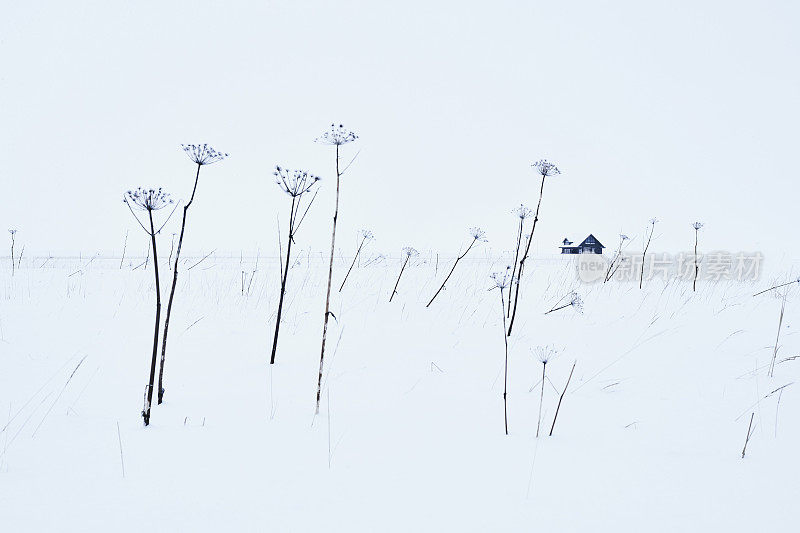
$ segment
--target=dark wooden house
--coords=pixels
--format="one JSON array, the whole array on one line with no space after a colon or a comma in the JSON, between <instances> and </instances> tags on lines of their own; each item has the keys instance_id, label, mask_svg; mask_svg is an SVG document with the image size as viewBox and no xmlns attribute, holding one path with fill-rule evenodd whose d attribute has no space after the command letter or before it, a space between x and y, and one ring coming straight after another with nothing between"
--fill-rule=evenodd
<instances>
[{"instance_id":1,"label":"dark wooden house","mask_svg":"<svg viewBox=\"0 0 800 533\"><path fill-rule=\"evenodd\" d=\"M603 254L602 250L606 247L600 243L591 233L590 235L579 244L576 245L572 242L565 238L561 246L560 246L562 254Z\"/></svg>"}]
</instances>

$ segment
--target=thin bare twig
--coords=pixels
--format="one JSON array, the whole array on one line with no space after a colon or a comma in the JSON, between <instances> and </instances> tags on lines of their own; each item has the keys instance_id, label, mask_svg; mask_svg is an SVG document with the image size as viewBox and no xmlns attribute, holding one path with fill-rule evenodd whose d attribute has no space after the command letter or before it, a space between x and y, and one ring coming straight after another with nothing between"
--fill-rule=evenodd
<instances>
[{"instance_id":1,"label":"thin bare twig","mask_svg":"<svg viewBox=\"0 0 800 533\"><path fill-rule=\"evenodd\" d=\"M118 420L116 424L117 425L118 437L120 453L121 463L122 477L125 478L125 471L124 460L120 429Z\"/></svg>"},{"instance_id":2,"label":"thin bare twig","mask_svg":"<svg viewBox=\"0 0 800 533\"><path fill-rule=\"evenodd\" d=\"M207 254L200 260L188 268L187 267L187 271L190 270L201 263L216 251L214 250L213 250Z\"/></svg>"},{"instance_id":3,"label":"thin bare twig","mask_svg":"<svg viewBox=\"0 0 800 533\"><path fill-rule=\"evenodd\" d=\"M570 372L567 382L559 398L552 425L548 436L552 436L557 418L563 398L567 390L576 365L576 361L575 361Z\"/></svg>"},{"instance_id":4,"label":"thin bare twig","mask_svg":"<svg viewBox=\"0 0 800 533\"><path fill-rule=\"evenodd\" d=\"M33 432L31 437L34 438L39 429L42 425L47 417L54 407L71 381L78 370L88 355L85 355L79 362L66 381L64 385L47 411L44 415L42 419Z\"/></svg>"},{"instance_id":5,"label":"thin bare twig","mask_svg":"<svg viewBox=\"0 0 800 533\"><path fill-rule=\"evenodd\" d=\"M746 438L742 452L742 456L740 457L744 458L746 453L746 449L750 438L752 434L752 425L754 417L754 411L751 415L751 417L748 428Z\"/></svg>"},{"instance_id":6,"label":"thin bare twig","mask_svg":"<svg viewBox=\"0 0 800 533\"><path fill-rule=\"evenodd\" d=\"M773 290L797 283L800 283L800 278L798 278L798 279L785 283L777 285L753 294L754 297L767 292Z\"/></svg>"}]
</instances>

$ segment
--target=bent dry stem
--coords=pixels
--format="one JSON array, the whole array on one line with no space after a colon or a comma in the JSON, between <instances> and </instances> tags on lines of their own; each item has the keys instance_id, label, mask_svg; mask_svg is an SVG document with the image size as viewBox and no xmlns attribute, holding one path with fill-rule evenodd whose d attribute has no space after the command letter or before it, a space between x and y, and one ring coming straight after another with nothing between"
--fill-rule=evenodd
<instances>
[{"instance_id":1,"label":"bent dry stem","mask_svg":"<svg viewBox=\"0 0 800 533\"><path fill-rule=\"evenodd\" d=\"M543 194L543 189L545 181L545 177L543 174L540 189L539 198L534 216L532 228L523 254L516 271L516 287L514 295L514 301L512 310L510 323L506 334L510 337L515 320L518 304L520 288L525 265L528 257L536 226L539 219L539 215ZM509 293L509 298L512 296Z\"/></svg>"},{"instance_id":2,"label":"bent dry stem","mask_svg":"<svg viewBox=\"0 0 800 533\"><path fill-rule=\"evenodd\" d=\"M331 241L331 248L326 295L326 299L318 376L315 410L315 414L319 413L325 350L327 335L328 322L331 314L330 309L330 299L335 246L336 231L339 209L340 185L340 179L343 173L348 169L352 162L346 166L344 170L340 170L340 146L356 140L358 136L353 132L348 130L342 125L332 124L330 130L322 134L316 141L321 143L335 146L336 192Z\"/></svg>"},{"instance_id":3,"label":"bent dry stem","mask_svg":"<svg viewBox=\"0 0 800 533\"><path fill-rule=\"evenodd\" d=\"M179 261L185 230L188 210L194 199L199 179L199 173L202 165L198 162L194 185L190 199L184 206L181 228L175 253L175 259L173 267L173 277L166 312L162 345L158 385L158 405L162 404L165 390L163 386L163 379L168 332L172 307L177 284L179 269Z\"/></svg>"},{"instance_id":4,"label":"bent dry stem","mask_svg":"<svg viewBox=\"0 0 800 533\"><path fill-rule=\"evenodd\" d=\"M156 292L156 312L152 356L149 380L145 397L144 408L142 414L145 426L149 425L155 375L157 360L157 351L161 308L160 285L159 270L158 266L156 242L156 233L153 222L152 209L148 209L148 213L150 225L150 233L154 257L154 265Z\"/></svg>"},{"instance_id":5,"label":"bent dry stem","mask_svg":"<svg viewBox=\"0 0 800 533\"><path fill-rule=\"evenodd\" d=\"M696 290L696 284L699 272L698 255L697 256L698 244L698 240L699 230L703 227L703 223L699 222L695 222L691 225L695 230L694 260L694 271L693 288L693 292L697 291Z\"/></svg>"},{"instance_id":6,"label":"bent dry stem","mask_svg":"<svg viewBox=\"0 0 800 533\"><path fill-rule=\"evenodd\" d=\"M465 251L457 257L451 269L441 285L426 306L426 308L429 307L440 293L441 291L445 289L446 284L452 275L461 259L463 259L469 252L475 244L477 242L487 240L484 238L485 232L479 228L475 227L476 228L470 228L470 233L472 237L472 240Z\"/></svg>"},{"instance_id":7,"label":"bent dry stem","mask_svg":"<svg viewBox=\"0 0 800 533\"><path fill-rule=\"evenodd\" d=\"M556 422L564 396L567 390L576 365L576 360L571 369L568 379L564 388L560 395L559 399L553 420L549 434L549 436L552 436Z\"/></svg>"},{"instance_id":8,"label":"bent dry stem","mask_svg":"<svg viewBox=\"0 0 800 533\"><path fill-rule=\"evenodd\" d=\"M284 298L290 260L292 238L291 233L287 245L287 253L285 265L281 281L280 293L276 321L276 325L274 334L272 350L270 360L270 364L274 364L275 360L278 339L282 313ZM292 215L294 211L295 200L293 199L292 207L290 211L290 219L289 223L291 228L292 220Z\"/></svg>"},{"instance_id":9,"label":"bent dry stem","mask_svg":"<svg viewBox=\"0 0 800 533\"><path fill-rule=\"evenodd\" d=\"M418 256L418 251L411 247L406 247L403 249L403 253L406 257L405 261L404 261L392 292L388 301L391 302L394 296L397 292L398 285L404 271L409 261L412 256Z\"/></svg>"},{"instance_id":10,"label":"bent dry stem","mask_svg":"<svg viewBox=\"0 0 800 533\"><path fill-rule=\"evenodd\" d=\"M516 275L517 264L518 262L520 249L522 241L523 228L524 222L524 218L520 217L515 254L513 265L512 278ZM508 304L507 317L508 315L510 318L512 301L511 297L512 293L509 289L508 300ZM504 329L505 332L505 326Z\"/></svg>"},{"instance_id":11,"label":"bent dry stem","mask_svg":"<svg viewBox=\"0 0 800 533\"><path fill-rule=\"evenodd\" d=\"M504 287L499 287L500 291L501 306L501 310L503 317L503 327L504 349L505 350L504 357L504 388L503 392L504 412L505 435L509 435L508 428L507 389L508 379L508 337L505 333L506 329L506 322L505 301L503 293L504 291Z\"/></svg>"},{"instance_id":12,"label":"bent dry stem","mask_svg":"<svg viewBox=\"0 0 800 533\"><path fill-rule=\"evenodd\" d=\"M397 288L399 284L399 282L404 271L409 260L409 257L407 256L402 266L394 287L389 299L389 303L390 302L392 301L394 296L397 292Z\"/></svg>"},{"instance_id":13,"label":"bent dry stem","mask_svg":"<svg viewBox=\"0 0 800 533\"><path fill-rule=\"evenodd\" d=\"M341 292L351 272L354 267L362 249L365 244L372 236L371 232L364 230L362 233L362 238L357 249L356 253L350 266L339 288L339 292Z\"/></svg>"},{"instance_id":14,"label":"bent dry stem","mask_svg":"<svg viewBox=\"0 0 800 533\"><path fill-rule=\"evenodd\" d=\"M319 182L320 178L302 170L296 170L292 171L278 166L273 174L279 187L292 198L288 224L288 238L285 264L282 265L280 292L272 349L269 363L273 365L275 361L285 295L287 286L288 274L291 263L291 252L295 237L304 219L315 199L318 191L314 194L305 209L300 216L302 196L311 190ZM280 246L280 233L279 235L279 248Z\"/></svg>"},{"instance_id":15,"label":"bent dry stem","mask_svg":"<svg viewBox=\"0 0 800 533\"><path fill-rule=\"evenodd\" d=\"M153 211L162 209L173 202L161 189L145 189L141 188L127 191L123 200L139 225L150 237L149 241L153 250L154 260L154 269L156 296L156 312L152 354L149 380L145 393L142 415L145 426L149 425L158 352L158 342L161 308L160 283L156 236L164 226L166 222L157 230L154 225ZM133 210L134 205L139 210L147 211L149 222L149 230L142 222Z\"/></svg>"},{"instance_id":16,"label":"bent dry stem","mask_svg":"<svg viewBox=\"0 0 800 533\"><path fill-rule=\"evenodd\" d=\"M330 298L334 257L336 229L338 217L340 188L339 149L340 144L336 144L336 196L332 230L331 248L326 295L326 300L324 318L323 329L318 376L318 385L316 399L315 413L318 414L319 410L324 362L325 347L326 343L328 324L330 313Z\"/></svg>"},{"instance_id":17,"label":"bent dry stem","mask_svg":"<svg viewBox=\"0 0 800 533\"><path fill-rule=\"evenodd\" d=\"M162 403L165 390L163 386L163 379L169 322L177 284L179 260L184 236L188 211L194 200L198 184L201 166L212 164L220 161L228 157L227 153L219 152L207 144L190 144L181 146L183 150L191 160L197 165L196 174L190 200L184 205L181 229L175 254L175 261L173 267L173 277L165 319L158 387L158 404ZM170 252L170 263L172 256L172 246Z\"/></svg>"},{"instance_id":18,"label":"bent dry stem","mask_svg":"<svg viewBox=\"0 0 800 533\"><path fill-rule=\"evenodd\" d=\"M513 276L509 274L513 267L508 266L505 273L495 272L490 276L495 285L493 288L499 289L500 297L500 309L502 317L504 348L504 383L503 392L504 414L504 420L505 434L508 435L508 411L507 396L508 374L508 338L506 334L506 315L504 290L509 287Z\"/></svg>"},{"instance_id":19,"label":"bent dry stem","mask_svg":"<svg viewBox=\"0 0 800 533\"><path fill-rule=\"evenodd\" d=\"M639 288L642 289L643 283L644 272L646 257L647 252L653 236L655 225L658 221L658 220L654 218L650 220L650 231L647 238L644 248L641 265L640 266L640 273Z\"/></svg>"},{"instance_id":20,"label":"bent dry stem","mask_svg":"<svg viewBox=\"0 0 800 533\"><path fill-rule=\"evenodd\" d=\"M464 253L457 257L451 269L442 284L425 307L430 307L430 306L442 290L444 289L447 282L452 275L456 267L459 262L470 250L476 241L474 239L470 244L467 249Z\"/></svg>"},{"instance_id":21,"label":"bent dry stem","mask_svg":"<svg viewBox=\"0 0 800 533\"><path fill-rule=\"evenodd\" d=\"M541 388L540 397L540 401L538 417L537 426L536 437L539 438L541 420L543 401L544 388L545 384L546 376L546 368L547 360L541 362L543 363L542 371Z\"/></svg>"},{"instance_id":22,"label":"bent dry stem","mask_svg":"<svg viewBox=\"0 0 800 533\"><path fill-rule=\"evenodd\" d=\"M287 247L286 259L281 280L280 293L272 348L270 360L270 364L274 364L275 360L284 299L290 261L293 238L293 234L292 229L294 221L294 215L296 202L296 198L293 198L290 211L289 226L290 229Z\"/></svg>"}]
</instances>

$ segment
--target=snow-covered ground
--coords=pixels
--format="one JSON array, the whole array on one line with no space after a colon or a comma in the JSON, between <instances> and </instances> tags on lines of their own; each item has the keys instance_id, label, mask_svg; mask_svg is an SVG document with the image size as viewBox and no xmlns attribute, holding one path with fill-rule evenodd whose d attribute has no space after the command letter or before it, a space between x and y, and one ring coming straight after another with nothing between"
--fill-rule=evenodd
<instances>
[{"instance_id":1,"label":"snow-covered ground","mask_svg":"<svg viewBox=\"0 0 800 533\"><path fill-rule=\"evenodd\" d=\"M173 313L165 376L165 404L153 407L151 427L143 428L140 414L150 361L154 307L152 265L131 270L139 261L112 259L26 258L13 277L4 258L0 275L0 531L792 531L798 526L800 489L800 384L769 394L799 377L800 341L793 326L800 310L796 288L787 298L774 377L766 375L775 345L781 301L771 295L751 296L770 282L701 281L695 294L687 281L650 280L641 291L634 283L580 284L572 260L552 256L532 258L523 280L521 304L509 347L509 436L503 432L503 329L498 290L490 290L489 273L503 269L509 258L477 253L462 262L431 308L424 307L452 263L425 254L403 274L394 302L387 302L400 266L396 259L355 268L341 294L336 292L349 259L337 259L322 408L313 415L327 267L320 254L301 253L292 267L276 364L268 365L279 285L277 262L261 259L251 285L254 258L209 258L187 271L199 258L186 259ZM543 344L563 349L547 366L542 425L548 429L573 361L577 363L552 436L536 437L541 364L531 350ZM569 308L545 316L543 312L571 289L584 299L583 315ZM741 455L752 412L754 428L744 460ZM161 258L163 280L169 276L166 258Z\"/></svg>"}]
</instances>

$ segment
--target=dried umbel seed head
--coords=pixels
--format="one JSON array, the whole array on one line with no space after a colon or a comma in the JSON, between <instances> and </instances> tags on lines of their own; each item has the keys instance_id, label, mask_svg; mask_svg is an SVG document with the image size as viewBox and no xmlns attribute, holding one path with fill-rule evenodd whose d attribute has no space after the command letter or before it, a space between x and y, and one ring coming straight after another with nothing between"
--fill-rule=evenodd
<instances>
[{"instance_id":1,"label":"dried umbel seed head","mask_svg":"<svg viewBox=\"0 0 800 533\"><path fill-rule=\"evenodd\" d=\"M546 365L550 361L556 356L560 353L560 349L556 348L557 347L546 345L548 346L538 346L532 351L539 361Z\"/></svg>"},{"instance_id":2,"label":"dried umbel seed head","mask_svg":"<svg viewBox=\"0 0 800 533\"><path fill-rule=\"evenodd\" d=\"M511 283L513 278L511 266L507 266L504 272L495 272L490 275L490 277L494 283L495 288L504 289L508 287Z\"/></svg>"},{"instance_id":3,"label":"dried umbel seed head","mask_svg":"<svg viewBox=\"0 0 800 533\"><path fill-rule=\"evenodd\" d=\"M361 229L363 230L360 230L359 234L362 240L367 241L374 239L373 233L370 231L365 229Z\"/></svg>"},{"instance_id":4,"label":"dried umbel seed head","mask_svg":"<svg viewBox=\"0 0 800 533\"><path fill-rule=\"evenodd\" d=\"M789 297L790 292L793 287L790 285L780 286L775 288L771 293L772 297L778 299L783 300Z\"/></svg>"},{"instance_id":5,"label":"dried umbel seed head","mask_svg":"<svg viewBox=\"0 0 800 533\"><path fill-rule=\"evenodd\" d=\"M16 229L10 229L8 230L9 232L12 236L16 234L18 230Z\"/></svg>"},{"instance_id":6,"label":"dried umbel seed head","mask_svg":"<svg viewBox=\"0 0 800 533\"><path fill-rule=\"evenodd\" d=\"M653 218L649 220L649 223L652 225L654 225L660 221L656 218Z\"/></svg>"},{"instance_id":7,"label":"dried umbel seed head","mask_svg":"<svg viewBox=\"0 0 800 533\"><path fill-rule=\"evenodd\" d=\"M583 301L577 292L573 292L570 301L570 305L579 313L583 313Z\"/></svg>"},{"instance_id":8,"label":"dried umbel seed head","mask_svg":"<svg viewBox=\"0 0 800 533\"><path fill-rule=\"evenodd\" d=\"M485 231L478 227L473 227L469 229L470 236L472 236L475 241L486 242L488 241L485 237Z\"/></svg>"},{"instance_id":9,"label":"dried umbel seed head","mask_svg":"<svg viewBox=\"0 0 800 533\"><path fill-rule=\"evenodd\" d=\"M193 162L199 165L205 165L212 164L227 158L230 154L218 152L213 148L207 144L182 144L181 146L184 151Z\"/></svg>"},{"instance_id":10,"label":"dried umbel seed head","mask_svg":"<svg viewBox=\"0 0 800 533\"><path fill-rule=\"evenodd\" d=\"M159 210L174 202L168 193L163 192L162 188L154 189L146 189L139 186L137 189L127 191L124 196L124 201L130 206L141 210L152 211Z\"/></svg>"},{"instance_id":11,"label":"dried umbel seed head","mask_svg":"<svg viewBox=\"0 0 800 533\"><path fill-rule=\"evenodd\" d=\"M314 141L322 144L335 145L341 145L355 141L358 137L355 133L347 129L342 125L331 124L330 130L325 132Z\"/></svg>"},{"instance_id":12,"label":"dried umbel seed head","mask_svg":"<svg viewBox=\"0 0 800 533\"><path fill-rule=\"evenodd\" d=\"M520 206L511 211L522 220L524 220L532 216L532 210L528 208L521 203Z\"/></svg>"},{"instance_id":13,"label":"dried umbel seed head","mask_svg":"<svg viewBox=\"0 0 800 533\"><path fill-rule=\"evenodd\" d=\"M547 161L543 159L536 162L532 164L532 167L536 169L542 177L545 177L560 174L560 170L556 166L556 165Z\"/></svg>"},{"instance_id":14,"label":"dried umbel seed head","mask_svg":"<svg viewBox=\"0 0 800 533\"><path fill-rule=\"evenodd\" d=\"M703 223L698 221L693 223L692 226L696 231L699 231L704 225Z\"/></svg>"},{"instance_id":15,"label":"dried umbel seed head","mask_svg":"<svg viewBox=\"0 0 800 533\"><path fill-rule=\"evenodd\" d=\"M620 234L620 238L621 242L623 242L630 239L627 235L623 234Z\"/></svg>"},{"instance_id":16,"label":"dried umbel seed head","mask_svg":"<svg viewBox=\"0 0 800 533\"><path fill-rule=\"evenodd\" d=\"M402 250L403 255L407 257L408 258L415 257L419 255L419 253L415 248L411 247L404 247Z\"/></svg>"},{"instance_id":17,"label":"dried umbel seed head","mask_svg":"<svg viewBox=\"0 0 800 533\"><path fill-rule=\"evenodd\" d=\"M282 190L292 197L299 197L312 189L315 184L321 180L321 178L300 169L293 170L287 169L277 166L273 174L276 178L276 182Z\"/></svg>"}]
</instances>

